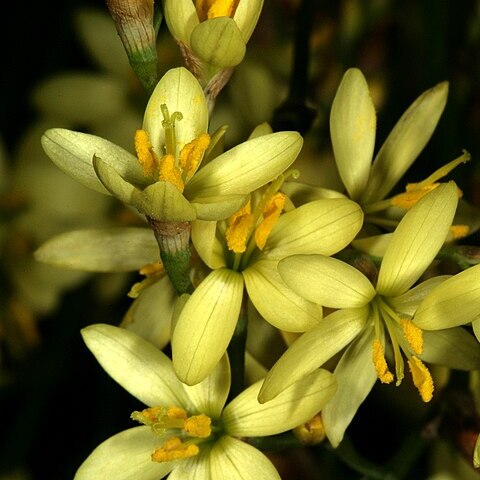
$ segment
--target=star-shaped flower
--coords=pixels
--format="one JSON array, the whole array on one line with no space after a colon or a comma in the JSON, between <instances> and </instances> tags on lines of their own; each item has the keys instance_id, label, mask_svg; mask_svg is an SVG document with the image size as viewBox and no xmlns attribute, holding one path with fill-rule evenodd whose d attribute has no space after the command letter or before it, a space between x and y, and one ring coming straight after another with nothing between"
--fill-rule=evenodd
<instances>
[{"instance_id":1,"label":"star-shaped flower","mask_svg":"<svg viewBox=\"0 0 480 480\"><path fill-rule=\"evenodd\" d=\"M433 381L424 361L461 369L478 369L480 365L480 346L473 336L461 328L450 328L472 321L472 312L480 306L478 292L478 271L471 270L438 285L448 277L435 277L411 288L431 263L444 242L453 218L457 204L456 185L452 182L440 186L421 199L403 218L393 234L381 264L376 285L353 267L334 258L317 255L292 256L281 261L278 268L281 276L289 287L304 298L338 310L328 316L318 325L301 336L286 352L268 374L259 396L261 402L271 400L284 389L313 371L338 352L347 347L335 369L338 386L337 394L322 413L327 435L334 446L339 444L350 421L378 378L384 383L391 383L396 376L396 385L400 384L404 376L404 357L406 357L415 385L424 401L429 401L433 394ZM391 371L384 352L392 351L395 375ZM446 294L446 314L438 313L444 310L440 299L442 294ZM464 282L476 277L475 286L466 287ZM426 327L433 332L422 331ZM455 301L463 298L465 302Z\"/></svg>"},{"instance_id":2,"label":"star-shaped flower","mask_svg":"<svg viewBox=\"0 0 480 480\"><path fill-rule=\"evenodd\" d=\"M295 132L279 132L249 140L214 158L217 138L211 139L207 132L208 114L205 96L197 80L185 68L175 68L167 72L159 82L146 107L143 126L135 135L136 156L109 141L93 135L62 129L47 130L42 139L43 148L56 165L85 185L102 193L111 194L148 217L160 221L190 221L194 219L215 220L226 218L246 203L249 193L277 177L294 161L302 146L301 136Z\"/></svg>"},{"instance_id":3,"label":"star-shaped flower","mask_svg":"<svg viewBox=\"0 0 480 480\"><path fill-rule=\"evenodd\" d=\"M262 405L256 400L261 381L251 386L225 406L230 384L230 369L226 356L206 379L194 387L187 387L178 380L173 371L170 360L165 354L132 332L108 325L96 324L82 330L83 337L88 347L109 375L140 401L147 405L146 409L134 412L131 418L145 424L124 431L111 437L96 448L79 468L74 480L109 478L120 480L157 480L169 475L169 479L222 480L243 480L252 479L279 480L280 476L265 455L239 438L273 435L286 431L309 420L332 396L335 390L335 382L332 374L324 370L318 370L294 387L283 392L278 398L267 405Z\"/></svg>"}]
</instances>

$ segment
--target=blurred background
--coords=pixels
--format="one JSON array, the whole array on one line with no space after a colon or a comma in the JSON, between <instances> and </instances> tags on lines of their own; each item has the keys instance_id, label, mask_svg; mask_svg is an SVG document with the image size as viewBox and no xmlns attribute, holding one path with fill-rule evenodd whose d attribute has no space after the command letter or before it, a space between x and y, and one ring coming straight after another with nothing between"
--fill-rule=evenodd
<instances>
[{"instance_id":1,"label":"blurred background","mask_svg":"<svg viewBox=\"0 0 480 480\"><path fill-rule=\"evenodd\" d=\"M79 330L95 321L118 325L131 302L126 294L137 275L94 275L35 266L31 252L54 234L76 228L134 222L120 205L75 186L43 156L39 143L40 133L51 126L63 126L102 135L132 150L134 128L140 127L146 99L129 68L104 3L92 0L67 0L59 2L8 3L1 35L3 63L1 79L0 249L0 411L4 412L0 427L0 480L71 479L81 462L102 440L131 425L130 414L139 404L106 375L83 345ZM360 67L368 80L378 113L377 150L403 112L423 91L444 80L450 83L448 102L435 134L403 181L417 181L468 149L473 161L451 172L469 202L480 208L480 1L386 0L354 1L268 0L248 48L246 58L220 96L211 125L230 124L226 142L232 145L244 140L255 125L265 120L286 128L303 130L308 140L299 162L304 162L306 171L319 171L318 184L329 186L338 181L331 159L328 125L330 106L343 73L348 67ZM352 452L335 455L326 445L271 455L285 479L321 479L393 478L368 471L369 462L381 464L397 455L406 459L405 479L480 478L472 469L462 463L478 424L466 391L467 377L459 373L449 383L447 420L446 442L429 442L417 434L434 415L406 390L401 395L377 385L349 430L353 446L366 462L362 473L351 467ZM179 54L163 23L159 36L159 70L181 65ZM462 240L464 244L479 246L477 233ZM403 448L413 431L410 452L415 451L413 460ZM450 469L453 477L439 476Z\"/></svg>"}]
</instances>

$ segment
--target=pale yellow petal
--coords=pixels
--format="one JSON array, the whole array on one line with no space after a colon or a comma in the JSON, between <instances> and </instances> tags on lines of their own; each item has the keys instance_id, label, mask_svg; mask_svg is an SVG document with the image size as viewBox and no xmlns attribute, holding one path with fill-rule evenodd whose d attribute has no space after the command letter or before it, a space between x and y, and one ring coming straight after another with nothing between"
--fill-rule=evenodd
<instances>
[{"instance_id":1,"label":"pale yellow petal","mask_svg":"<svg viewBox=\"0 0 480 480\"><path fill-rule=\"evenodd\" d=\"M414 318L414 323L422 329L433 330L449 328L470 323L478 317L480 309L480 265L476 265L453 276L435 288L427 295L418 308Z\"/></svg>"},{"instance_id":2,"label":"pale yellow petal","mask_svg":"<svg viewBox=\"0 0 480 480\"><path fill-rule=\"evenodd\" d=\"M256 480L260 479L265 480L281 480L277 471L268 458L259 450L252 446L238 439L225 435L215 442L210 454L210 475L209 480Z\"/></svg>"},{"instance_id":3,"label":"pale yellow petal","mask_svg":"<svg viewBox=\"0 0 480 480\"><path fill-rule=\"evenodd\" d=\"M361 405L373 387L377 379L377 375L372 361L371 346L374 339L372 328L360 336L355 342L351 344L341 358L334 371L337 382L337 390L333 398L322 411L322 419L327 437L335 449L342 440L346 430Z\"/></svg>"},{"instance_id":4,"label":"pale yellow petal","mask_svg":"<svg viewBox=\"0 0 480 480\"><path fill-rule=\"evenodd\" d=\"M204 379L214 368L225 352L232 336L238 319L243 292L243 279L239 273L225 269L212 271L193 293L184 307L176 323L172 338L173 366L178 377L188 385L195 385Z\"/></svg>"},{"instance_id":5,"label":"pale yellow petal","mask_svg":"<svg viewBox=\"0 0 480 480\"><path fill-rule=\"evenodd\" d=\"M324 407L334 394L336 389L336 382L334 376L329 371L318 369L280 393L275 399L261 405L257 399L263 380L259 381L244 391L228 404L222 415L222 422L228 434L235 436L262 436L278 434L291 429L309 420Z\"/></svg>"},{"instance_id":6,"label":"pale yellow petal","mask_svg":"<svg viewBox=\"0 0 480 480\"><path fill-rule=\"evenodd\" d=\"M189 401L182 384L174 374L170 359L157 348L133 332L114 326L103 324L93 324L81 330L81 334L87 346L107 373L126 390L147 406L172 405L189 406Z\"/></svg>"},{"instance_id":7,"label":"pale yellow petal","mask_svg":"<svg viewBox=\"0 0 480 480\"><path fill-rule=\"evenodd\" d=\"M412 209L407 212L397 227L388 246L380 268L377 285L377 292L382 295L391 296L397 296L403 293L417 281L434 259L444 242L452 222L458 201L457 194L457 188L454 182L441 185L422 198Z\"/></svg>"},{"instance_id":8,"label":"pale yellow petal","mask_svg":"<svg viewBox=\"0 0 480 480\"><path fill-rule=\"evenodd\" d=\"M426 145L434 131L447 101L448 89L448 82L442 82L420 95L404 113L392 130L379 151L374 161L367 186L360 200L362 204L369 203L383 199L401 178Z\"/></svg>"},{"instance_id":9,"label":"pale yellow petal","mask_svg":"<svg viewBox=\"0 0 480 480\"><path fill-rule=\"evenodd\" d=\"M282 330L298 332L303 332L315 326L322 318L322 307L301 297L285 284L277 271L277 261L265 260L256 262L251 266L242 272L249 297L257 310L269 323Z\"/></svg>"},{"instance_id":10,"label":"pale yellow petal","mask_svg":"<svg viewBox=\"0 0 480 480\"><path fill-rule=\"evenodd\" d=\"M351 199L357 199L363 191L366 186L372 161L375 142L376 122L376 113L365 78L360 70L356 68L350 68L344 75L340 84L333 102L330 117L330 128L332 144L336 162L340 175Z\"/></svg>"},{"instance_id":11,"label":"pale yellow petal","mask_svg":"<svg viewBox=\"0 0 480 480\"><path fill-rule=\"evenodd\" d=\"M455 327L442 330L430 331L424 331L424 348L422 354L419 356L422 361L455 369L462 370L480 370L480 344L474 336L462 327Z\"/></svg>"},{"instance_id":12,"label":"pale yellow petal","mask_svg":"<svg viewBox=\"0 0 480 480\"><path fill-rule=\"evenodd\" d=\"M352 341L363 329L368 318L368 306L363 308L338 310L323 319L318 326L305 333L295 341L273 367L267 376L258 396L259 402L264 403L273 399L283 391L318 368Z\"/></svg>"},{"instance_id":13,"label":"pale yellow petal","mask_svg":"<svg viewBox=\"0 0 480 480\"><path fill-rule=\"evenodd\" d=\"M98 446L82 464L75 474L74 480L97 480L101 478L113 478L121 480L157 480L170 472L175 465L171 463L156 463L151 461L151 453L161 444L162 440L152 432L151 427L141 426L126 430L109 438Z\"/></svg>"},{"instance_id":14,"label":"pale yellow petal","mask_svg":"<svg viewBox=\"0 0 480 480\"><path fill-rule=\"evenodd\" d=\"M352 308L361 307L368 304L375 295L375 289L369 280L357 269L337 259L321 255L295 255L281 260L278 265L280 275L287 285L296 293L306 299L324 306L334 308Z\"/></svg>"},{"instance_id":15,"label":"pale yellow petal","mask_svg":"<svg viewBox=\"0 0 480 480\"><path fill-rule=\"evenodd\" d=\"M61 234L47 241L35 253L35 258L40 261L65 268L97 272L116 272L137 270L146 264L158 261L159 257L158 245L151 231L145 228L131 227L75 230Z\"/></svg>"},{"instance_id":16,"label":"pale yellow petal","mask_svg":"<svg viewBox=\"0 0 480 480\"><path fill-rule=\"evenodd\" d=\"M272 231L265 246L265 251L270 257L281 258L287 255L317 253L325 255L331 255L338 252L349 244L361 228L363 220L363 213L358 204L347 199L324 199L311 202L282 215Z\"/></svg>"}]
</instances>

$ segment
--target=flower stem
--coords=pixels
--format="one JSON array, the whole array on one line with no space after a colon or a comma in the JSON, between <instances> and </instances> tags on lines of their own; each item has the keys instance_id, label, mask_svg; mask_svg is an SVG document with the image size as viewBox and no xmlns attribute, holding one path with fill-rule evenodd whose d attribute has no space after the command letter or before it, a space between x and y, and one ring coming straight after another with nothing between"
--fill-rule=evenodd
<instances>
[{"instance_id":1,"label":"flower stem","mask_svg":"<svg viewBox=\"0 0 480 480\"><path fill-rule=\"evenodd\" d=\"M178 295L186 293L192 293L194 290L189 276L191 251L190 250L190 236L191 226L190 222L163 222L147 217L149 223L154 233L159 246L161 259L165 269Z\"/></svg>"},{"instance_id":2,"label":"flower stem","mask_svg":"<svg viewBox=\"0 0 480 480\"><path fill-rule=\"evenodd\" d=\"M247 331L247 322L248 318L247 313L247 303L248 297L246 293L244 292L242 303L236 327L233 336L227 349L231 367L231 386L229 394L229 399L233 399L245 389L245 351Z\"/></svg>"}]
</instances>

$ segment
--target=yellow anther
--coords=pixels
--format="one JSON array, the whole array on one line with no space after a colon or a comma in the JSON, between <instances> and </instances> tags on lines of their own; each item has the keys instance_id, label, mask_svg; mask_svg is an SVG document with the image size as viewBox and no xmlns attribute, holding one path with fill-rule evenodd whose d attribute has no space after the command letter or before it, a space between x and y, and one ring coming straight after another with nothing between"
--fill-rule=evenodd
<instances>
[{"instance_id":1,"label":"yellow anther","mask_svg":"<svg viewBox=\"0 0 480 480\"><path fill-rule=\"evenodd\" d=\"M411 320L404 319L400 322L402 327L404 336L408 342L413 352L417 355L422 354L423 350L423 332L420 328L413 324Z\"/></svg>"},{"instance_id":2,"label":"yellow anther","mask_svg":"<svg viewBox=\"0 0 480 480\"><path fill-rule=\"evenodd\" d=\"M373 352L372 353L373 361L377 375L378 379L383 383L391 383L394 378L392 373L388 369L388 365L385 358L384 350L383 346L379 340L375 339L373 342L372 348Z\"/></svg>"},{"instance_id":3,"label":"yellow anther","mask_svg":"<svg viewBox=\"0 0 480 480\"><path fill-rule=\"evenodd\" d=\"M151 457L152 461L160 463L163 462L167 462L180 459L188 458L197 455L199 452L199 447L194 444L185 444L177 437L173 437L164 442L161 448L155 450Z\"/></svg>"},{"instance_id":4,"label":"yellow anther","mask_svg":"<svg viewBox=\"0 0 480 480\"><path fill-rule=\"evenodd\" d=\"M139 273L144 276L149 277L156 274L165 272L164 271L164 269L163 265L161 261L158 261L153 263L147 264L140 268Z\"/></svg>"},{"instance_id":5,"label":"yellow anther","mask_svg":"<svg viewBox=\"0 0 480 480\"><path fill-rule=\"evenodd\" d=\"M262 214L263 216L263 220L258 226L255 231L255 241L259 249L263 249L270 234L273 228L277 222L282 212L286 198L285 194L277 192L266 204Z\"/></svg>"},{"instance_id":6,"label":"yellow anther","mask_svg":"<svg viewBox=\"0 0 480 480\"><path fill-rule=\"evenodd\" d=\"M418 390L423 401L428 402L432 399L433 395L434 386L432 377L428 369L418 357L412 356L408 361L414 384Z\"/></svg>"},{"instance_id":7,"label":"yellow anther","mask_svg":"<svg viewBox=\"0 0 480 480\"><path fill-rule=\"evenodd\" d=\"M238 4L238 0L196 0L195 4L200 21L213 18L222 17L233 17Z\"/></svg>"},{"instance_id":8,"label":"yellow anther","mask_svg":"<svg viewBox=\"0 0 480 480\"><path fill-rule=\"evenodd\" d=\"M183 409L179 407L178 407L173 406L168 408L167 412L167 416L170 418L181 419L186 419L188 416L187 412Z\"/></svg>"},{"instance_id":9,"label":"yellow anther","mask_svg":"<svg viewBox=\"0 0 480 480\"><path fill-rule=\"evenodd\" d=\"M184 185L179 168L175 165L175 159L172 154L168 154L161 158L160 162L159 175L159 180L171 183L182 193L184 189Z\"/></svg>"},{"instance_id":10,"label":"yellow anther","mask_svg":"<svg viewBox=\"0 0 480 480\"><path fill-rule=\"evenodd\" d=\"M150 142L148 133L144 130L137 130L135 134L135 150L140 163L143 169L144 176L153 176L158 163L158 160L153 150L153 148Z\"/></svg>"},{"instance_id":11,"label":"yellow anther","mask_svg":"<svg viewBox=\"0 0 480 480\"><path fill-rule=\"evenodd\" d=\"M158 421L158 419L163 416L165 411L163 407L152 407L139 411L135 411L131 414L131 418L145 425L151 425Z\"/></svg>"},{"instance_id":12,"label":"yellow anther","mask_svg":"<svg viewBox=\"0 0 480 480\"><path fill-rule=\"evenodd\" d=\"M398 194L391 198L391 205L397 207L405 209L409 209L415 205L416 203L428 193L441 184L436 183L421 188L417 188L418 184L408 184L405 192Z\"/></svg>"},{"instance_id":13,"label":"yellow anther","mask_svg":"<svg viewBox=\"0 0 480 480\"><path fill-rule=\"evenodd\" d=\"M185 145L180 152L179 165L182 169L185 180L191 178L198 168L203 158L203 156L210 143L210 134L205 133Z\"/></svg>"},{"instance_id":14,"label":"yellow anther","mask_svg":"<svg viewBox=\"0 0 480 480\"><path fill-rule=\"evenodd\" d=\"M468 225L465 225L460 224L456 225L452 225L449 230L450 230L450 233L453 240L457 240L463 238L469 234L470 229Z\"/></svg>"},{"instance_id":15,"label":"yellow anther","mask_svg":"<svg viewBox=\"0 0 480 480\"><path fill-rule=\"evenodd\" d=\"M232 251L236 253L243 253L246 249L246 245L253 223L253 215L251 212L251 205L250 200L246 205L232 215L228 220L228 226L225 235L228 247Z\"/></svg>"},{"instance_id":16,"label":"yellow anther","mask_svg":"<svg viewBox=\"0 0 480 480\"><path fill-rule=\"evenodd\" d=\"M320 443L324 440L325 436L325 431L321 416L320 412L307 422L293 429L293 433L300 442L305 445L315 445Z\"/></svg>"},{"instance_id":17,"label":"yellow anther","mask_svg":"<svg viewBox=\"0 0 480 480\"><path fill-rule=\"evenodd\" d=\"M204 438L208 438L211 434L211 418L203 414L198 415L190 417L184 420L184 429L187 434L193 437Z\"/></svg>"}]
</instances>

